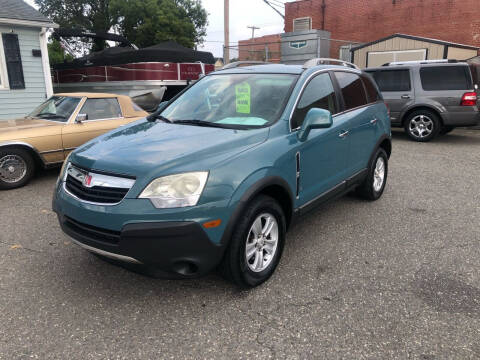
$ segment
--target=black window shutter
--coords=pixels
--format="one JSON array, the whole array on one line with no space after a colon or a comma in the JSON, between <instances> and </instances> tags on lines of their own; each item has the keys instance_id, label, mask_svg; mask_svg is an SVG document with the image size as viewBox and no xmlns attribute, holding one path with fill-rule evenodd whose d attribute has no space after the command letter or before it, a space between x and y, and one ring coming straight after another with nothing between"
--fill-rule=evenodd
<instances>
[{"instance_id":1,"label":"black window shutter","mask_svg":"<svg viewBox=\"0 0 480 360\"><path fill-rule=\"evenodd\" d=\"M19 43L17 34L2 34L6 64L7 68L10 89L25 89L25 85L22 62L21 57Z\"/></svg>"}]
</instances>

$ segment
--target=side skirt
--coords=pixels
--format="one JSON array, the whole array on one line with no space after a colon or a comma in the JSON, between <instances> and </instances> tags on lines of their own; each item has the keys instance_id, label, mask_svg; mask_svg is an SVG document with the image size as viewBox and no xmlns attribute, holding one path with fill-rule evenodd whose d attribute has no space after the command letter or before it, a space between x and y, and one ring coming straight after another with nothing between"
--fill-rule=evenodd
<instances>
[{"instance_id":1,"label":"side skirt","mask_svg":"<svg viewBox=\"0 0 480 360\"><path fill-rule=\"evenodd\" d=\"M343 196L353 190L361 184L365 179L369 170L364 169L351 177L345 180L339 184L298 208L294 210L292 222L294 222L300 217L306 214L320 206L330 202Z\"/></svg>"}]
</instances>

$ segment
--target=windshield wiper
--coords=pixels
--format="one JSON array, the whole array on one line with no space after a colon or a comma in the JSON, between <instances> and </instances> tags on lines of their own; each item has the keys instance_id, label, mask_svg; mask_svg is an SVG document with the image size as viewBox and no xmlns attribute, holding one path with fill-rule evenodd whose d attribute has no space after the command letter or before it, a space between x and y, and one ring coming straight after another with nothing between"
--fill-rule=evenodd
<instances>
[{"instance_id":1,"label":"windshield wiper","mask_svg":"<svg viewBox=\"0 0 480 360\"><path fill-rule=\"evenodd\" d=\"M194 119L190 120L177 120L172 123L177 124L181 124L199 126L207 127L224 128L228 128L228 125L220 124L212 122L201 120L197 120Z\"/></svg>"},{"instance_id":2,"label":"windshield wiper","mask_svg":"<svg viewBox=\"0 0 480 360\"><path fill-rule=\"evenodd\" d=\"M161 115L151 114L151 115L147 117L147 120L151 122L153 122L157 120L160 120L167 123L174 123L171 120Z\"/></svg>"}]
</instances>

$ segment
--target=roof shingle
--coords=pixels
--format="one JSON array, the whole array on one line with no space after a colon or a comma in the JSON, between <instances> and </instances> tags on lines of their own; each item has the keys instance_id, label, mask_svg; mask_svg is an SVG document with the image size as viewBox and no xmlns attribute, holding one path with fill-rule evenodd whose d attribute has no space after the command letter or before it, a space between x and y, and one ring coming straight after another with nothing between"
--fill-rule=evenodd
<instances>
[{"instance_id":1,"label":"roof shingle","mask_svg":"<svg viewBox=\"0 0 480 360\"><path fill-rule=\"evenodd\" d=\"M50 23L48 24L54 23L46 17L29 5L22 0L0 0L0 18L1 18L32 21Z\"/></svg>"}]
</instances>

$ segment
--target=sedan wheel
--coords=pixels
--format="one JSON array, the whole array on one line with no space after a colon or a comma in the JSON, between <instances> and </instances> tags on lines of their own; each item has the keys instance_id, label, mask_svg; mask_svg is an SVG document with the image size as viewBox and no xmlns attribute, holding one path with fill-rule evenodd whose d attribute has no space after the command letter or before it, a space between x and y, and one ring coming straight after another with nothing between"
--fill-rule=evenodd
<instances>
[{"instance_id":1,"label":"sedan wheel","mask_svg":"<svg viewBox=\"0 0 480 360\"><path fill-rule=\"evenodd\" d=\"M12 149L4 150L0 149L0 189L12 189L20 187L28 183L33 176L35 168L35 164L33 159L29 152L25 150L17 148L10 148Z\"/></svg>"},{"instance_id":2,"label":"sedan wheel","mask_svg":"<svg viewBox=\"0 0 480 360\"><path fill-rule=\"evenodd\" d=\"M27 165L24 159L17 155L7 155L0 158L0 178L3 182L11 184L16 183L22 180L25 176L27 172Z\"/></svg>"}]
</instances>

